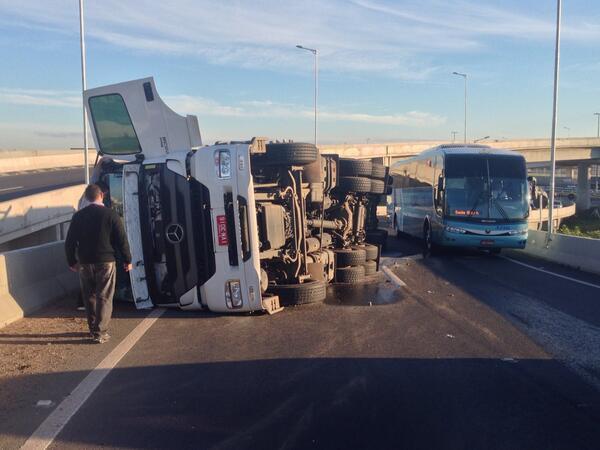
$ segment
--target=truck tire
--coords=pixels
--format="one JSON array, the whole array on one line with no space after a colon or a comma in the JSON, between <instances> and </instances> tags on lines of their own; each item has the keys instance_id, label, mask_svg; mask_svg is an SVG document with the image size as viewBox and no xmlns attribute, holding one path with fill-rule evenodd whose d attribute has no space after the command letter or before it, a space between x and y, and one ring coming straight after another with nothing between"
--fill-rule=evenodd
<instances>
[{"instance_id":1,"label":"truck tire","mask_svg":"<svg viewBox=\"0 0 600 450\"><path fill-rule=\"evenodd\" d=\"M335 278L336 282L343 283L350 283L355 284L364 282L365 272L365 267L362 265L359 266L338 268L335 273Z\"/></svg>"},{"instance_id":2,"label":"truck tire","mask_svg":"<svg viewBox=\"0 0 600 450\"><path fill-rule=\"evenodd\" d=\"M350 266L358 266L362 264L366 261L366 251L361 248L351 248L347 249L340 249L334 250L336 257L336 267L340 268Z\"/></svg>"},{"instance_id":3,"label":"truck tire","mask_svg":"<svg viewBox=\"0 0 600 450\"><path fill-rule=\"evenodd\" d=\"M284 306L290 306L313 303L323 302L326 297L326 284L321 281L312 280L299 284L280 284L270 286L269 291L270 292L279 296L280 304Z\"/></svg>"},{"instance_id":4,"label":"truck tire","mask_svg":"<svg viewBox=\"0 0 600 450\"><path fill-rule=\"evenodd\" d=\"M372 167L371 178L384 181L385 179L386 173L386 169L384 165L377 163L372 163Z\"/></svg>"},{"instance_id":5,"label":"truck tire","mask_svg":"<svg viewBox=\"0 0 600 450\"><path fill-rule=\"evenodd\" d=\"M275 165L294 166L301 166L309 164L317 160L318 150L315 145L307 143L270 143L266 145L266 153L262 159L260 164L271 166Z\"/></svg>"},{"instance_id":6,"label":"truck tire","mask_svg":"<svg viewBox=\"0 0 600 450\"><path fill-rule=\"evenodd\" d=\"M366 243L364 244L357 245L352 247L354 249L361 249L365 251L366 253L366 259L367 261L372 260L376 260L378 256L379 250L377 246Z\"/></svg>"},{"instance_id":7,"label":"truck tire","mask_svg":"<svg viewBox=\"0 0 600 450\"><path fill-rule=\"evenodd\" d=\"M377 271L377 264L375 261L369 260L362 265L365 269L365 276L374 275Z\"/></svg>"},{"instance_id":8,"label":"truck tire","mask_svg":"<svg viewBox=\"0 0 600 450\"><path fill-rule=\"evenodd\" d=\"M340 158L340 176L345 177L370 177L373 170L373 163L367 159L358 159Z\"/></svg>"},{"instance_id":9,"label":"truck tire","mask_svg":"<svg viewBox=\"0 0 600 450\"><path fill-rule=\"evenodd\" d=\"M370 192L371 188L371 179L365 177L345 176L339 178L338 189L345 192L350 192L365 193Z\"/></svg>"},{"instance_id":10,"label":"truck tire","mask_svg":"<svg viewBox=\"0 0 600 450\"><path fill-rule=\"evenodd\" d=\"M386 187L384 181L380 180L376 180L374 179L372 180L371 181L371 185L370 192L373 194L384 194L386 191Z\"/></svg>"},{"instance_id":11,"label":"truck tire","mask_svg":"<svg viewBox=\"0 0 600 450\"><path fill-rule=\"evenodd\" d=\"M368 260L376 260L379 254L379 249L377 246L369 244L365 244L366 258Z\"/></svg>"}]
</instances>

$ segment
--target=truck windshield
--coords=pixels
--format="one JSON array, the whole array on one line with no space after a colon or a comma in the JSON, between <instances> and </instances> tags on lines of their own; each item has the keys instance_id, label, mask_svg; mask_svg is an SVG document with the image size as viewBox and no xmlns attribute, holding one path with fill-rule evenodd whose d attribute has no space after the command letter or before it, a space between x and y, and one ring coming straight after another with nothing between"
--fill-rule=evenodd
<instances>
[{"instance_id":1,"label":"truck windshield","mask_svg":"<svg viewBox=\"0 0 600 450\"><path fill-rule=\"evenodd\" d=\"M103 154L114 155L124 155L135 154L141 152L140 144L125 104L120 94L108 94L89 98L89 105L98 142L100 149Z\"/></svg>"},{"instance_id":2,"label":"truck windshield","mask_svg":"<svg viewBox=\"0 0 600 450\"><path fill-rule=\"evenodd\" d=\"M447 155L445 167L446 181L445 185L446 193L446 215L455 218L459 217L473 220L488 219L501 221L514 220L522 220L528 217L529 209L525 162L522 157L509 155Z\"/></svg>"}]
</instances>

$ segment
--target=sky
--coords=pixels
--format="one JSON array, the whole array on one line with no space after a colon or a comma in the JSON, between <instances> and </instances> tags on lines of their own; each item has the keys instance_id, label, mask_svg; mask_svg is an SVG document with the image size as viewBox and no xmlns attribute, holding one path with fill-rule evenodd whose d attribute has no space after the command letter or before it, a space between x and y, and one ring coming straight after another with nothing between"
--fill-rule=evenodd
<instances>
[{"instance_id":1,"label":"sky","mask_svg":"<svg viewBox=\"0 0 600 450\"><path fill-rule=\"evenodd\" d=\"M550 136L556 9L556 0L306 0L299 2L280 0L161 0L85 0L88 87L94 87L153 75L162 98L179 114L197 114L204 143L257 136L310 142L313 138L313 55L294 47L299 44L319 50L319 143L353 143L451 139L453 130L463 139L463 79L451 74L456 71L468 74L468 138L506 139ZM38 149L82 146L82 122L78 0L0 0L0 149ZM563 0L558 137L595 136L597 122L593 112L600 112L600 2L596 0Z\"/></svg>"}]
</instances>

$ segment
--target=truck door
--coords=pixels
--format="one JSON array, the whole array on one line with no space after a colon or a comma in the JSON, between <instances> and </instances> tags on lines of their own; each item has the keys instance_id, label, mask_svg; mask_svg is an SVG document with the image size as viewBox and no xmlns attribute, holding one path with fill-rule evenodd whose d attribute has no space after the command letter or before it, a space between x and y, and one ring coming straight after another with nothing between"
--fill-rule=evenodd
<instances>
[{"instance_id":1,"label":"truck door","mask_svg":"<svg viewBox=\"0 0 600 450\"><path fill-rule=\"evenodd\" d=\"M146 159L165 156L174 151L188 151L193 148L201 146L201 138L197 118L189 115L185 117L177 114L168 107L157 94L153 78L146 78L85 90L84 97L96 147L102 154L122 157L143 154Z\"/></svg>"}]
</instances>

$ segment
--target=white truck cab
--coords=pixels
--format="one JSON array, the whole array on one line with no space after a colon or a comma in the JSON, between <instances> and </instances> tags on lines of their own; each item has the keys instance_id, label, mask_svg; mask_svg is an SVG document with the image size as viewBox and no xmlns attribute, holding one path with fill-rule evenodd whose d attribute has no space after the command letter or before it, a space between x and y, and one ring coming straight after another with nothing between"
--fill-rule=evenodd
<instances>
[{"instance_id":1,"label":"white truck cab","mask_svg":"<svg viewBox=\"0 0 600 450\"><path fill-rule=\"evenodd\" d=\"M202 147L197 118L189 115L184 117L173 112L159 97L152 77L86 90L85 103L97 149L101 155L121 160L123 215L133 259L130 275L133 300L139 309L155 305L178 306L183 309L208 309L219 312L241 312L278 309L277 297L261 291L261 272L257 238L254 205L254 193L250 165L250 149L254 142Z\"/></svg>"}]
</instances>

